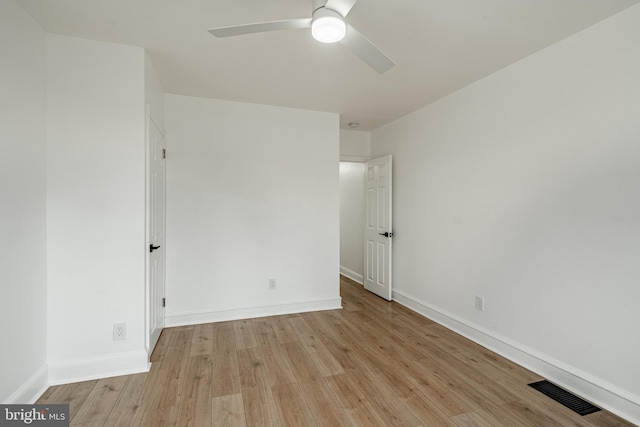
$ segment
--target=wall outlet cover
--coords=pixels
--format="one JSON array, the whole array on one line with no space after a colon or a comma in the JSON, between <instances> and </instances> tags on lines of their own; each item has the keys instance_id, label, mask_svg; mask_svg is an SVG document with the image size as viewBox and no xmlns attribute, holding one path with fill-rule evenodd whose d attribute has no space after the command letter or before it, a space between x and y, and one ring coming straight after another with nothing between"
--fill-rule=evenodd
<instances>
[{"instance_id":1,"label":"wall outlet cover","mask_svg":"<svg viewBox=\"0 0 640 427\"><path fill-rule=\"evenodd\" d=\"M117 323L113 325L113 339L114 341L119 340L126 340L126 323Z\"/></svg>"}]
</instances>

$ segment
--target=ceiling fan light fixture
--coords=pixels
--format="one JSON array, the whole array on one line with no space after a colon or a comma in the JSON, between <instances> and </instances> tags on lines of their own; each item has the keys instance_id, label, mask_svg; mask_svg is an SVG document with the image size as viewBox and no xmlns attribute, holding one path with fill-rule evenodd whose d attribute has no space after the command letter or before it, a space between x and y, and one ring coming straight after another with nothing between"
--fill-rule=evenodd
<instances>
[{"instance_id":1,"label":"ceiling fan light fixture","mask_svg":"<svg viewBox=\"0 0 640 427\"><path fill-rule=\"evenodd\" d=\"M325 43L334 43L343 39L346 34L346 24L343 17L335 11L323 7L317 10L313 13L312 28L312 36L318 41Z\"/></svg>"}]
</instances>

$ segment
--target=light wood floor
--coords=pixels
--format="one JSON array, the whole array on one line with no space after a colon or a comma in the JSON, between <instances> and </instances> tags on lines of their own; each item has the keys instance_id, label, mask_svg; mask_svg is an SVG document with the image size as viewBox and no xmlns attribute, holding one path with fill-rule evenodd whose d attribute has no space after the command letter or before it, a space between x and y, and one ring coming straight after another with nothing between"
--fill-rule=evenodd
<instances>
[{"instance_id":1,"label":"light wood floor","mask_svg":"<svg viewBox=\"0 0 640 427\"><path fill-rule=\"evenodd\" d=\"M541 378L431 321L395 303L389 303L363 290L361 286L343 278L341 282L342 310L308 313L165 329L153 355L151 372L51 387L37 403L70 403L71 425L93 426L331 426L617 426L632 425L604 411L581 417L526 385Z\"/></svg>"}]
</instances>

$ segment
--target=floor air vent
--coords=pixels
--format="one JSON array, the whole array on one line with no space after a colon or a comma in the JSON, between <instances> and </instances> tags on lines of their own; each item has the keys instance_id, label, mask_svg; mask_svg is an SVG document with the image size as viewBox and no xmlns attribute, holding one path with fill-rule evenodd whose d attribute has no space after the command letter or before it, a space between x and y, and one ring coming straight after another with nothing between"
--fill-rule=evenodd
<instances>
[{"instance_id":1,"label":"floor air vent","mask_svg":"<svg viewBox=\"0 0 640 427\"><path fill-rule=\"evenodd\" d=\"M589 403L569 392L553 384L546 380L541 381L529 384L530 386L575 412L583 416L596 412L601 410L601 409Z\"/></svg>"}]
</instances>

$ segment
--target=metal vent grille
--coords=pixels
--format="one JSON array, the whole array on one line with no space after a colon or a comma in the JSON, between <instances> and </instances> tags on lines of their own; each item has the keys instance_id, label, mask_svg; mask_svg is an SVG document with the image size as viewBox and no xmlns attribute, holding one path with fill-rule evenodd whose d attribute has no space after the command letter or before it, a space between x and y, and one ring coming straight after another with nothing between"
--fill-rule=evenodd
<instances>
[{"instance_id":1,"label":"metal vent grille","mask_svg":"<svg viewBox=\"0 0 640 427\"><path fill-rule=\"evenodd\" d=\"M601 409L589 403L569 392L553 384L546 380L528 384L533 388L539 391L554 400L582 416L590 414L601 410Z\"/></svg>"}]
</instances>

